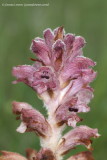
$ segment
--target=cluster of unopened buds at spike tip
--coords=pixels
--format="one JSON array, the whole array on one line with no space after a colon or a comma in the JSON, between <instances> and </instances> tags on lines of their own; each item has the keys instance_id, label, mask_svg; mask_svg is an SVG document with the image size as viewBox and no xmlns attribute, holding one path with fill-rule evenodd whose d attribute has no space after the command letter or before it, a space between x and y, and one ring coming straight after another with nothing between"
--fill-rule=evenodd
<instances>
[{"instance_id":1,"label":"cluster of unopened buds at spike tip","mask_svg":"<svg viewBox=\"0 0 107 160\"><path fill-rule=\"evenodd\" d=\"M27 149L27 159L18 154L10 152L2 151L2 155L0 158L0 160L58 160L62 159L65 154L69 151L73 149L78 145L84 145L87 149L92 150L91 143L92 143L91 138L95 138L99 137L98 130L87 127L82 125L76 127L76 124L82 120L78 115L78 113L85 112L89 112L90 108L88 105L90 101L93 97L93 90L90 86L90 83L94 80L96 76L96 72L92 68L97 64L90 59L83 56L82 48L84 47L86 43L84 38L80 36L76 36L73 34L66 34L63 27L58 27L53 31L50 29L46 29L43 33L44 38L35 38L32 42L30 49L36 56L38 58L32 61L35 61L33 65L20 65L13 68L12 73L17 79L13 83L23 82L32 88L43 101L46 108L48 112L48 118L45 118L42 114L27 103L23 102L18 102L14 101L12 104L13 108L12 109L14 114L18 116L17 119L20 119L22 121L20 126L18 127L17 131L21 133L28 132L34 132L40 137L41 149L39 152L31 149ZM94 160L92 156L91 151L85 151L87 152L82 152L69 158L68 160ZM62 133L67 125L73 127L73 129L64 135L62 137Z\"/></svg>"}]
</instances>

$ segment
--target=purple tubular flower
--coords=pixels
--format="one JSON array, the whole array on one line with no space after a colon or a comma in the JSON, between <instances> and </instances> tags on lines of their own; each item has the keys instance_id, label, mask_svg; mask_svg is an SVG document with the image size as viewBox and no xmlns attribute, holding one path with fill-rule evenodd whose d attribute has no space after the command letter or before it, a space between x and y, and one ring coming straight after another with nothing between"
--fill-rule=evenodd
<instances>
[{"instance_id":1,"label":"purple tubular flower","mask_svg":"<svg viewBox=\"0 0 107 160\"><path fill-rule=\"evenodd\" d=\"M65 103L57 108L55 114L57 122L58 127L59 126L64 124L65 123L70 126L75 127L77 122L80 122L82 119L79 118L76 113L78 112L78 108L76 108L74 107L77 102L77 98L75 97L73 98L69 101Z\"/></svg>"},{"instance_id":2,"label":"purple tubular flower","mask_svg":"<svg viewBox=\"0 0 107 160\"><path fill-rule=\"evenodd\" d=\"M93 97L93 92L87 88L83 88L85 89L81 89L74 97L58 107L55 112L55 115L57 120L57 124L60 125L64 125L62 124L67 123L68 126L76 127L76 123L81 121L82 119L77 116L77 113L84 112L89 112L90 110L90 109L87 105Z\"/></svg>"},{"instance_id":3,"label":"purple tubular flower","mask_svg":"<svg viewBox=\"0 0 107 160\"><path fill-rule=\"evenodd\" d=\"M14 67L13 70L13 75L17 77L17 80L13 82L15 83L19 82L23 82L38 92L38 94L40 94L45 91L48 90L55 90L58 86L58 79L57 81L56 76L55 74L50 67L44 66L37 68L32 66L26 65L21 65L23 66Z\"/></svg>"},{"instance_id":4,"label":"purple tubular flower","mask_svg":"<svg viewBox=\"0 0 107 160\"><path fill-rule=\"evenodd\" d=\"M48 134L48 137L51 131L51 128L47 121L41 113L35 109L32 108L31 105L27 104L29 103L21 102L17 102L15 100L12 104L13 108L13 113L17 115L19 115L21 116L17 118L22 120L22 121L21 125L18 127L17 131L21 133L23 133L27 131L34 132L37 134L42 137L47 137Z\"/></svg>"},{"instance_id":5,"label":"purple tubular flower","mask_svg":"<svg viewBox=\"0 0 107 160\"><path fill-rule=\"evenodd\" d=\"M75 39L74 44L73 42L73 47L71 51L72 56L71 54L70 59L71 60L76 57L79 56L81 56L83 54L82 49L85 45L86 43L84 38L80 36L76 36Z\"/></svg>"},{"instance_id":6,"label":"purple tubular flower","mask_svg":"<svg viewBox=\"0 0 107 160\"><path fill-rule=\"evenodd\" d=\"M46 29L44 32L44 38L46 43L50 50L52 49L52 45L54 41L54 35L51 29Z\"/></svg>"},{"instance_id":7,"label":"purple tubular flower","mask_svg":"<svg viewBox=\"0 0 107 160\"><path fill-rule=\"evenodd\" d=\"M87 147L88 149L92 149L91 146L92 141L89 139L93 137L94 138L95 138L99 137L98 130L96 129L92 129L86 126L80 126L78 127L77 127L71 131L70 131L64 136L62 138L61 142L59 144L58 149L60 153L60 154L64 154L75 147L75 146L79 145L83 145Z\"/></svg>"},{"instance_id":8,"label":"purple tubular flower","mask_svg":"<svg viewBox=\"0 0 107 160\"><path fill-rule=\"evenodd\" d=\"M47 119L39 112L27 103L23 102L13 102L13 113L19 116L16 118L23 121L16 131L23 133L28 131L36 133L40 138L41 145L42 149L38 152L31 149L27 151L27 160L62 160L64 155L70 150L74 149L78 145L83 145L87 147L85 148L91 149L92 137L96 138L100 136L99 135L97 129L93 129L86 126L82 126L76 127L77 123L82 121L83 119L78 116L79 113L84 113L90 111L89 103L93 97L94 90L90 87L90 84L96 77L97 72L93 71L93 67L97 64L89 58L83 56L83 52L82 50L86 43L85 39L80 36L76 36L73 34L66 34L63 27L59 27L52 31L49 27L43 33L43 39L38 37L33 40L30 49L35 55L37 59L30 59L36 62L32 65L21 65L14 67L12 73L17 79L12 83L23 82L32 88L39 96L43 101L46 108L48 112L48 117ZM86 151L73 156L67 160L94 160L90 151ZM62 137L62 133L66 125L74 128ZM7 158L2 157L6 160L11 160ZM12 160L17 160L16 158Z\"/></svg>"},{"instance_id":9,"label":"purple tubular flower","mask_svg":"<svg viewBox=\"0 0 107 160\"><path fill-rule=\"evenodd\" d=\"M71 62L68 60L64 67L64 69L62 71L62 77L64 80L76 78L81 77L83 77L83 73L84 75L89 71L90 71L89 67L92 66L96 65L94 64L96 63L91 60L92 59L81 57L78 57L74 58Z\"/></svg>"},{"instance_id":10,"label":"purple tubular flower","mask_svg":"<svg viewBox=\"0 0 107 160\"><path fill-rule=\"evenodd\" d=\"M72 49L73 45L73 43L75 40L75 35L71 34L66 34L64 38L64 42L66 46L67 53L66 53L69 57L70 55L69 54Z\"/></svg>"},{"instance_id":11,"label":"purple tubular flower","mask_svg":"<svg viewBox=\"0 0 107 160\"><path fill-rule=\"evenodd\" d=\"M50 69L52 68L47 67L43 66L45 67L42 67L37 71L33 74L34 78L34 80L32 84L35 90L37 90L38 93L41 93L47 90L55 90L58 86L58 81L56 80L56 76L52 70Z\"/></svg>"},{"instance_id":12,"label":"purple tubular flower","mask_svg":"<svg viewBox=\"0 0 107 160\"><path fill-rule=\"evenodd\" d=\"M44 40L38 39L36 39L32 41L31 48L32 52L35 53L40 60L44 62L43 63L46 65L48 65L52 62L50 62L49 53L49 49L46 44Z\"/></svg>"}]
</instances>

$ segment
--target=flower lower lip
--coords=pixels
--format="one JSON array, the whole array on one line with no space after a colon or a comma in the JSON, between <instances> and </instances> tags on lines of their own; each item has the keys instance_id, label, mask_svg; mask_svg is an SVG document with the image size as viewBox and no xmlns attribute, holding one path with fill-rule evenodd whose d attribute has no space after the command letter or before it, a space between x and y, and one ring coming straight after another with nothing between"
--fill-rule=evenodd
<instances>
[{"instance_id":1,"label":"flower lower lip","mask_svg":"<svg viewBox=\"0 0 107 160\"><path fill-rule=\"evenodd\" d=\"M76 36L73 34L65 34L63 27L57 27L52 33L51 29L44 30L44 39L38 37L33 40L30 48L32 52L36 55L36 59L30 58L35 63L32 65L21 65L13 68L13 75L18 79L13 83L15 84L18 82L23 82L29 86L35 91L36 91L40 99L42 99L47 110L48 115L46 119L42 114L27 103L23 102L13 102L13 113L16 114L17 118L21 120L21 124L17 131L21 133L28 132L33 132L37 134L40 138L41 144L42 149L37 153L34 151L30 150L34 155L34 159L31 154L27 159L44 160L61 160L66 153L74 148L79 145L84 145L87 149L91 149L91 144L92 142L90 138L95 138L99 137L98 130L90 128L86 126L77 126L76 124L84 120L78 116L78 113L90 112L90 108L88 105L90 101L93 97L93 90L89 84L94 80L96 76L96 72L92 68L97 64L90 59L83 56L82 48L84 47L86 43L84 38L80 36ZM75 156L81 160L81 154L83 158L87 159L87 155L92 160L90 152L83 152L80 154ZM73 129L67 133L64 133L64 137L62 134L64 130L66 125L71 126ZM73 159L76 157L73 155ZM72 158L67 160L72 160ZM26 158L22 160L27 160Z\"/></svg>"}]
</instances>

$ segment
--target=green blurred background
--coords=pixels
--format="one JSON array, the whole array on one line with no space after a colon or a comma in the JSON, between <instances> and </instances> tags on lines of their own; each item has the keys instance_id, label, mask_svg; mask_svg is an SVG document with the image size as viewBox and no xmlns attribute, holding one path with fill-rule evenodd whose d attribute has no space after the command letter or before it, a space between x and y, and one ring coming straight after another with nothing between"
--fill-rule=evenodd
<instances>
[{"instance_id":1,"label":"green blurred background","mask_svg":"<svg viewBox=\"0 0 107 160\"><path fill-rule=\"evenodd\" d=\"M29 58L33 56L29 49L31 42L33 38L38 36L42 37L42 31L49 27L53 29L59 26L63 25L67 33L74 33L77 35L82 35L87 40L87 45L84 49L84 54L92 59L97 62L97 66L95 68L98 72L97 79L91 84L95 90L95 96L90 105L91 107L91 112L81 115L85 120L81 123L89 126L93 128L98 128L101 135L100 139L95 139L93 142L94 153L95 160L107 160L107 105L107 43L107 1L105 0L52 0L14 0L13 2L20 3L50 3L49 7L4 7L0 6L0 149L13 151L18 152L24 155L26 148L35 148L38 150L40 149L38 137L31 133L20 134L15 131L20 122L15 121L15 117L11 111L11 103L13 100L22 101L28 102L39 110L46 115L45 109L42 108L42 103L37 97L33 90L21 83L16 85L12 85L11 83L14 79L11 74L11 70L13 66L20 64L32 64ZM76 150L69 153L70 156L71 154L86 150L85 147L78 146ZM11 0L1 0L0 5L5 2L12 2Z\"/></svg>"}]
</instances>

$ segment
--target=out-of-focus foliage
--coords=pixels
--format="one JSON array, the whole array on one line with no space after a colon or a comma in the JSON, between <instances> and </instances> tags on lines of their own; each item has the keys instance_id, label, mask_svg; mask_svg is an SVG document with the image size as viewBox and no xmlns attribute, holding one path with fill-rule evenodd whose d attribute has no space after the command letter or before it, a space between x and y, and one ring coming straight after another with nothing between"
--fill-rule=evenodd
<instances>
[{"instance_id":1,"label":"out-of-focus foliage","mask_svg":"<svg viewBox=\"0 0 107 160\"><path fill-rule=\"evenodd\" d=\"M95 90L95 96L90 105L91 107L91 112L81 115L84 117L84 121L81 123L89 126L93 128L98 128L99 132L102 136L98 139L94 140L93 145L94 150L93 153L96 160L106 159L107 153L106 149L107 147L107 126L106 124L107 118L107 56L107 0L65 0L32 0L31 2L35 3L39 2L40 3L48 2L50 3L49 7L4 7L0 6L0 149L13 151L18 152L24 154L24 150L29 147L39 149L39 141L38 137L33 134L28 133L24 134L18 134L15 130L19 123L15 119L11 111L11 102L14 100L20 101L24 101L29 103L35 107L40 111L46 115L45 109L42 107L42 103L37 97L33 90L22 84L12 85L11 83L14 79L11 74L12 67L21 64L32 64L30 57L35 57L31 53L29 49L31 41L34 37L41 36L44 29L49 27L53 29L59 26L64 26L66 31L77 35L81 35L86 38L87 44L84 50L84 55L89 57L96 61L97 65L95 69L99 72L97 78L92 85ZM86 149L83 147L77 147L77 150L69 153L69 155L80 151L84 151ZM28 3L29 1L25 0L20 1L18 0L14 0L14 2L19 3L24 2ZM6 2L6 0L1 0L0 4ZM11 1L9 0L8 3Z\"/></svg>"}]
</instances>

